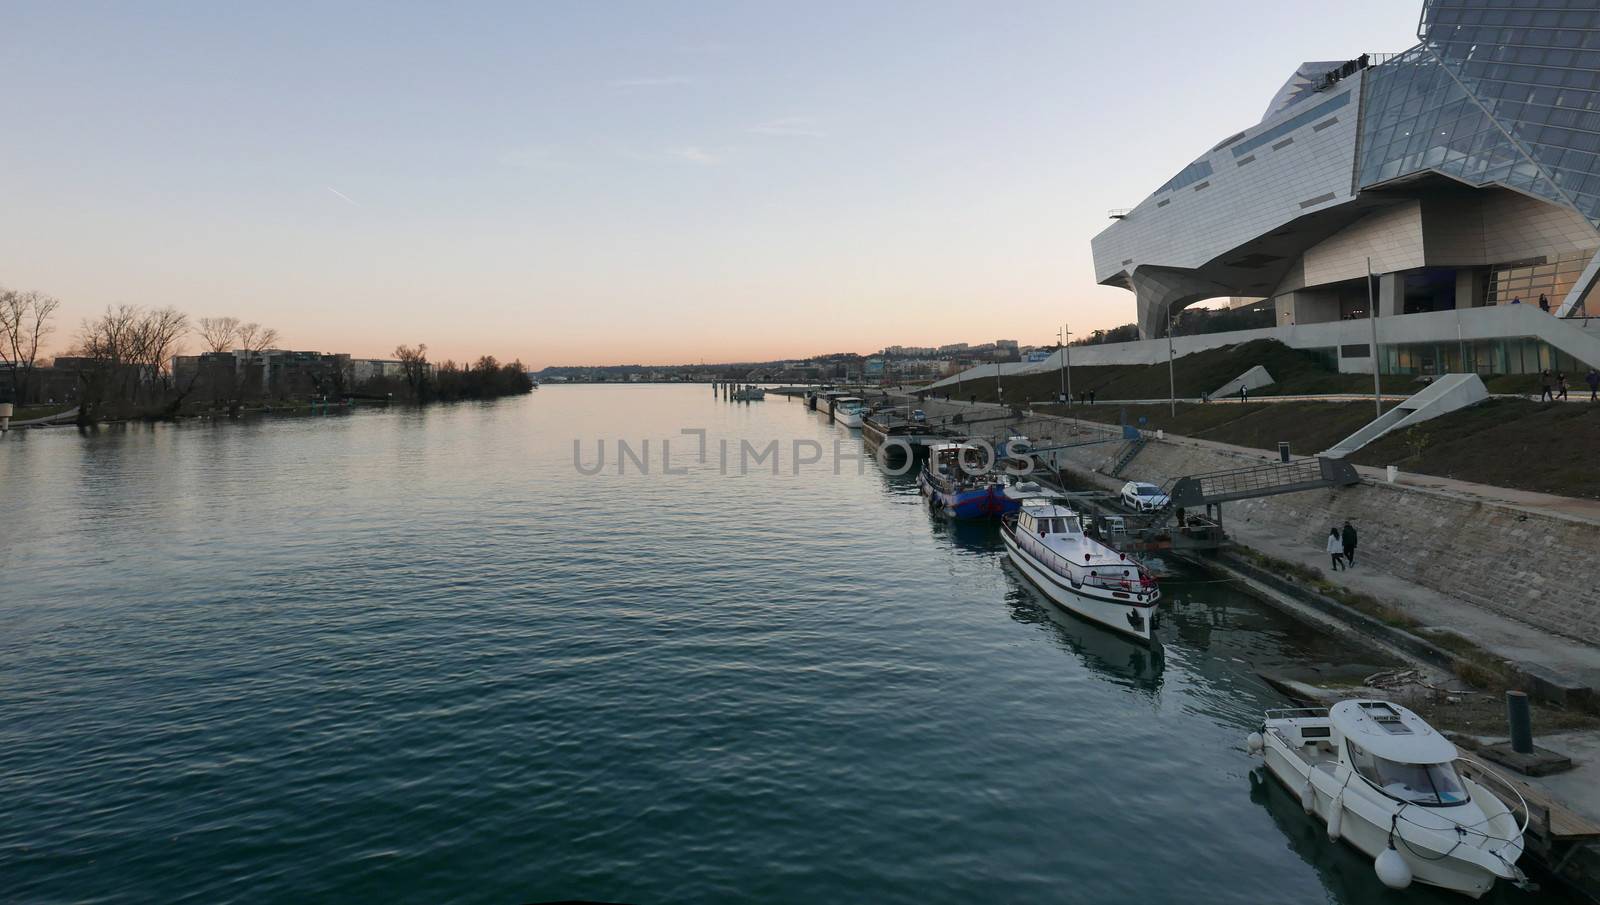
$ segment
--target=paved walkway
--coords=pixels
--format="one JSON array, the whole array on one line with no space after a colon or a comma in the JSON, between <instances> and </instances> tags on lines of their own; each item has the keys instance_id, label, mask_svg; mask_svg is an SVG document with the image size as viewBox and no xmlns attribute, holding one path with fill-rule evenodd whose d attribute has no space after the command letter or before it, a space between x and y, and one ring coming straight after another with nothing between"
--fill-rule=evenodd
<instances>
[{"instance_id":1,"label":"paved walkway","mask_svg":"<svg viewBox=\"0 0 1600 905\"><path fill-rule=\"evenodd\" d=\"M75 406L52 415L45 416L24 421L11 421L9 425L12 428L47 424L75 420L80 407Z\"/></svg>"},{"instance_id":2,"label":"paved walkway","mask_svg":"<svg viewBox=\"0 0 1600 905\"><path fill-rule=\"evenodd\" d=\"M1480 608L1386 572L1362 568L1359 555L1356 568L1330 573L1325 555L1298 543L1285 543L1282 537L1235 522L1228 525L1228 532L1240 543L1276 558L1319 569L1330 582L1395 604L1423 624L1421 634L1426 635L1428 629L1446 630L1461 635L1493 654L1551 675L1566 685L1579 684L1600 690L1600 648L1568 639Z\"/></svg>"}]
</instances>

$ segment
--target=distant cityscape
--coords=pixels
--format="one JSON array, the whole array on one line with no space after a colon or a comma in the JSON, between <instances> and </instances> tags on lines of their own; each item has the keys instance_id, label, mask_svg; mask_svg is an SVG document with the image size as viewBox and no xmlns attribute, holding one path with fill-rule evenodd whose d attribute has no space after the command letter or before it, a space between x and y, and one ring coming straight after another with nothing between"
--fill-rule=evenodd
<instances>
[{"instance_id":1,"label":"distant cityscape","mask_svg":"<svg viewBox=\"0 0 1600 905\"><path fill-rule=\"evenodd\" d=\"M866 356L854 353L833 353L801 359L717 364L692 364L669 366L624 365L608 366L551 366L531 375L543 383L646 382L706 382L729 380L756 382L801 382L832 381L900 383L933 380L981 364L997 362L1042 361L1052 354L1057 346L1020 345L1017 340L1002 339L980 344L958 342L935 347L892 345Z\"/></svg>"}]
</instances>

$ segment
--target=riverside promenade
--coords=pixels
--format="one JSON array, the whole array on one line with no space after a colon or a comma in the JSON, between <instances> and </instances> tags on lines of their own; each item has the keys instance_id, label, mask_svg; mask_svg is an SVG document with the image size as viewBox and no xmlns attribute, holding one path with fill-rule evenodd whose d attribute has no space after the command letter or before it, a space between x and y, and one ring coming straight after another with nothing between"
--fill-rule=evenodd
<instances>
[{"instance_id":1,"label":"riverside promenade","mask_svg":"<svg viewBox=\"0 0 1600 905\"><path fill-rule=\"evenodd\" d=\"M1367 564L1379 559L1383 539L1364 534L1355 569L1331 573L1324 549L1285 535L1276 526L1231 516L1224 523L1234 541L1275 558L1322 571L1326 581L1395 605L1422 623L1422 631L1451 631L1506 659L1543 668L1587 688L1600 689L1600 647L1540 628L1501 612L1494 612L1420 583L1413 569L1382 569ZM1600 502L1402 472L1392 487L1432 498L1556 519L1600 532ZM1112 447L1086 447L1087 453L1068 464L1079 477L1113 491L1129 479L1153 480L1179 476L1140 472L1141 454L1116 477L1095 466L1109 457ZM1263 450L1168 434L1148 443L1202 451L1243 464L1278 461L1276 455ZM997 404L942 400L914 403L923 407L1000 416L1010 409ZM1114 431L1103 423L1032 413L1025 422L1059 423L1066 430ZM1387 485L1384 468L1355 466L1366 483ZM1596 573L1592 585L1600 582L1600 562L1577 564ZM997 422L980 422L983 428L998 436ZM1247 504L1228 504L1230 510L1247 508ZM1323 522L1339 517L1330 509ZM1098 405L1124 405L1121 401Z\"/></svg>"}]
</instances>

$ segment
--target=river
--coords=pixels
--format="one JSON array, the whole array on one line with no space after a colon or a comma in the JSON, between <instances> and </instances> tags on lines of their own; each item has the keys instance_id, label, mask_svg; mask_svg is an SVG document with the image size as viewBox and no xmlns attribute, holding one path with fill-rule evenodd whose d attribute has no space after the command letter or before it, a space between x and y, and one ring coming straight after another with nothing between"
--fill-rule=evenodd
<instances>
[{"instance_id":1,"label":"river","mask_svg":"<svg viewBox=\"0 0 1600 905\"><path fill-rule=\"evenodd\" d=\"M242 421L15 431L0 440L0 898L20 902L524 902L568 898L641 903L1372 902L1388 898L1365 858L1331 843L1278 787L1252 788L1243 740L1265 707L1282 704L1255 672L1298 662L1351 663L1364 657L1197 573L1166 581L1165 645L1153 654L1055 611L1008 566L994 526L945 524L931 517L910 480L855 461L860 439L781 398L730 405L703 386L558 386L495 402ZM1462 901L1413 888L1395 901ZM1533 901L1504 887L1493 901Z\"/></svg>"}]
</instances>

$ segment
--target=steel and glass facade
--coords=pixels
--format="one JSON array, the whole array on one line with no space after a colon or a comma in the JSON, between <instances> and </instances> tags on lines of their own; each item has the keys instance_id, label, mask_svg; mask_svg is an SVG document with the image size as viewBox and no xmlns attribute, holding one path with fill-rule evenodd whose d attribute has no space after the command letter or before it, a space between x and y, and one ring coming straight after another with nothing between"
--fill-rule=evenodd
<instances>
[{"instance_id":1,"label":"steel and glass facade","mask_svg":"<svg viewBox=\"0 0 1600 905\"><path fill-rule=\"evenodd\" d=\"M1424 0L1416 46L1397 54L1363 54L1344 63L1303 63L1277 93L1260 123L1225 137L1096 237L1093 244L1097 281L1134 291L1142 337L1164 336L1172 313L1195 301L1229 295L1270 298L1281 328L1366 316L1368 266L1372 269L1379 318L1522 303L1537 310L1542 295L1555 317L1600 316L1600 3L1595 0ZM1399 370L1441 368L1526 370L1532 365L1519 336L1494 345L1441 343L1439 353L1384 357ZM1340 368L1372 367L1357 362L1353 344L1340 344ZM1562 351L1546 347L1531 362L1561 361ZM1582 343L1592 342L1598 333L1573 320Z\"/></svg>"},{"instance_id":2,"label":"steel and glass facade","mask_svg":"<svg viewBox=\"0 0 1600 905\"><path fill-rule=\"evenodd\" d=\"M1575 0L1526 0L1491 4L1476 0L1431 0L1424 7L1419 34L1422 44L1369 72L1363 120L1359 181L1363 188L1430 169L1475 185L1498 184L1569 206L1600 227L1600 7Z\"/></svg>"}]
</instances>

